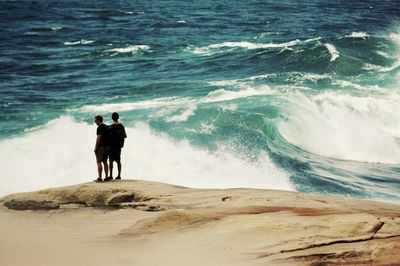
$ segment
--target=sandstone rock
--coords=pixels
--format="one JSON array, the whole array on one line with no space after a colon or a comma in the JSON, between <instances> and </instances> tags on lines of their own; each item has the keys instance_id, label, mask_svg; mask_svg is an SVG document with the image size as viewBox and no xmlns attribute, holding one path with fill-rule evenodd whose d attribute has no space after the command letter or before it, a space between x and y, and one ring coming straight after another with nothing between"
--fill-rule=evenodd
<instances>
[{"instance_id":1,"label":"sandstone rock","mask_svg":"<svg viewBox=\"0 0 400 266\"><path fill-rule=\"evenodd\" d=\"M25 200L12 200L8 201L5 201L4 204L7 208L15 210L51 210L60 208L60 206L58 203L51 201L43 201Z\"/></svg>"},{"instance_id":2,"label":"sandstone rock","mask_svg":"<svg viewBox=\"0 0 400 266\"><path fill-rule=\"evenodd\" d=\"M154 182L124 180L120 182L111 182L104 184L91 183L30 193L22 193L8 196L2 199L6 208L22 210L52 210L69 203L79 203L76 207L52 212L51 218L47 217L42 229L46 231L46 225L54 218L53 227L65 219L63 215L73 215L75 211L78 218L92 219L94 210L100 210L104 217L94 222L87 221L94 235L111 226L115 229L109 233L110 240L121 239L125 242L132 241L132 245L143 239L156 246L159 241L167 239L168 244L175 243L174 249L189 248L202 251L205 247L225 254L245 257L239 265L400 265L400 206L395 204L360 200L349 198L314 195L294 192L250 189L226 189L222 190L185 188ZM180 265L173 256L164 258ZM74 232L75 227L68 227L69 232ZM110 214L114 217L107 221ZM101 208L111 206L114 208ZM125 221L122 225L119 221Z\"/></svg>"}]
</instances>

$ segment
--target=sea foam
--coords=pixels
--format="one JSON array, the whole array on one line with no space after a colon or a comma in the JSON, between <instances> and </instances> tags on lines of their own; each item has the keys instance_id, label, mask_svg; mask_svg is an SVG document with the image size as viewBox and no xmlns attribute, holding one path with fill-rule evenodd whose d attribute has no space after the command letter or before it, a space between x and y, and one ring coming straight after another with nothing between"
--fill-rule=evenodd
<instances>
[{"instance_id":1,"label":"sea foam","mask_svg":"<svg viewBox=\"0 0 400 266\"><path fill-rule=\"evenodd\" d=\"M242 187L281 189L286 190L293 190L286 173L276 168L267 155L260 156L259 160L255 163L251 163L241 160L223 146L214 152L195 147L186 141L177 141L164 134L156 134L145 124L125 125L128 137L122 152L122 177L165 182L185 186L203 188L219 188ZM0 141L2 151L0 158L2 171L7 174L2 177L1 195L5 194L87 182L94 180L97 176L95 156L93 151L94 146L96 126L76 121L72 117L65 116L59 118L36 130L19 137Z\"/></svg>"},{"instance_id":2,"label":"sea foam","mask_svg":"<svg viewBox=\"0 0 400 266\"><path fill-rule=\"evenodd\" d=\"M81 40L69 42L64 42L64 45L70 46L77 45L84 45L93 43L96 41L90 40L81 39Z\"/></svg>"},{"instance_id":3,"label":"sea foam","mask_svg":"<svg viewBox=\"0 0 400 266\"><path fill-rule=\"evenodd\" d=\"M211 55L215 50L227 48L233 49L238 48L246 49L250 50L257 49L280 48L283 48L297 45L301 41L297 39L288 42L282 43L259 43L245 42L247 41L241 42L227 42L215 44L211 44L203 47L199 47L189 46L187 50L195 54L204 55Z\"/></svg>"},{"instance_id":4,"label":"sea foam","mask_svg":"<svg viewBox=\"0 0 400 266\"><path fill-rule=\"evenodd\" d=\"M326 44L325 45L325 46L330 54L331 54L331 58L330 61L332 62L336 60L340 56L339 53L334 45L328 43Z\"/></svg>"},{"instance_id":5,"label":"sea foam","mask_svg":"<svg viewBox=\"0 0 400 266\"><path fill-rule=\"evenodd\" d=\"M279 126L279 131L286 140L295 145L315 154L336 159L373 163L400 164L400 146L398 142L400 135L400 114L395 111L400 101L400 95L391 93L380 96L355 96L348 93L335 91L336 92L327 92L313 96L308 96L299 92L290 96L291 105L287 121L280 121Z\"/></svg>"},{"instance_id":6,"label":"sea foam","mask_svg":"<svg viewBox=\"0 0 400 266\"><path fill-rule=\"evenodd\" d=\"M389 36L390 39L397 43L400 48L400 33L391 33Z\"/></svg>"},{"instance_id":7,"label":"sea foam","mask_svg":"<svg viewBox=\"0 0 400 266\"><path fill-rule=\"evenodd\" d=\"M121 53L132 53L132 54L140 52L147 51L150 49L150 46L146 45L131 45L126 47L120 48L115 48L107 50L108 52L112 52L116 54Z\"/></svg>"},{"instance_id":8,"label":"sea foam","mask_svg":"<svg viewBox=\"0 0 400 266\"><path fill-rule=\"evenodd\" d=\"M72 109L68 111L76 111L80 112L93 113L112 112L113 110L126 111L144 109L148 109L164 107L171 106L179 106L187 104L194 102L194 99L187 97L163 97L154 99L135 102L117 103L112 103L97 105L86 105L80 108Z\"/></svg>"},{"instance_id":9,"label":"sea foam","mask_svg":"<svg viewBox=\"0 0 400 266\"><path fill-rule=\"evenodd\" d=\"M250 97L256 96L271 95L275 93L270 87L266 85L258 86L252 86L244 83L239 85L241 89L237 91L227 90L222 88L211 92L205 97L201 99L201 103L222 102L230 101Z\"/></svg>"},{"instance_id":10,"label":"sea foam","mask_svg":"<svg viewBox=\"0 0 400 266\"><path fill-rule=\"evenodd\" d=\"M269 86L265 85L254 86L250 85L245 82L233 81L219 81L209 82L210 85L222 87L208 93L206 96L198 98L184 97L163 97L154 99L135 102L116 103L112 103L97 105L86 105L82 107L68 110L74 112L93 113L91 114L113 112L114 110L125 111L148 109L155 109L151 116L152 117L163 118L168 122L173 122L186 121L189 117L193 115L198 105L202 104L222 102L228 102L239 99L256 96L271 95L275 93ZM223 87L236 87L236 90L230 90Z\"/></svg>"},{"instance_id":11,"label":"sea foam","mask_svg":"<svg viewBox=\"0 0 400 266\"><path fill-rule=\"evenodd\" d=\"M351 38L360 38L364 39L370 36L370 35L365 32L353 32L349 35L348 35L344 37Z\"/></svg>"}]
</instances>

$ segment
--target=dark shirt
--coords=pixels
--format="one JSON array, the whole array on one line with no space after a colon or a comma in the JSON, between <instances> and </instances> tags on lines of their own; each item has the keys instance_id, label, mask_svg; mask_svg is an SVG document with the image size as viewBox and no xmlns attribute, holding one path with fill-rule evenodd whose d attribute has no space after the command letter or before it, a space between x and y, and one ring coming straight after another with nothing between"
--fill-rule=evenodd
<instances>
[{"instance_id":1,"label":"dark shirt","mask_svg":"<svg viewBox=\"0 0 400 266\"><path fill-rule=\"evenodd\" d=\"M110 134L108 128L108 126L104 124L102 124L97 127L97 131L96 133L97 135L101 135L100 142L99 141L99 146L110 146Z\"/></svg>"},{"instance_id":2,"label":"dark shirt","mask_svg":"<svg viewBox=\"0 0 400 266\"><path fill-rule=\"evenodd\" d=\"M124 139L127 137L124 126L120 123L116 124L112 124L110 127L111 131L111 148L115 149L119 149L123 147L124 145Z\"/></svg>"}]
</instances>

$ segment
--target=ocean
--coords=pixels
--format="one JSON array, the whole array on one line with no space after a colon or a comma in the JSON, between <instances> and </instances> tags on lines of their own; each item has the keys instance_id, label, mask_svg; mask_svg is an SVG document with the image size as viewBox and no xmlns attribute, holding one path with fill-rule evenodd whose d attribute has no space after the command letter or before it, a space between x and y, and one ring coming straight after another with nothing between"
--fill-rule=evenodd
<instances>
[{"instance_id":1,"label":"ocean","mask_svg":"<svg viewBox=\"0 0 400 266\"><path fill-rule=\"evenodd\" d=\"M93 119L98 113L110 124L112 112L118 112L128 135L122 154L122 177L158 181L198 188L235 188L239 187L290 190L327 195L337 195L400 203L400 4L399 0L365 1L272 0L260 1L181 1L173 0L151 1L135 0L107 1L1 0L0 5L0 162L1 176L0 195L93 181L97 176L94 149L96 129Z\"/></svg>"}]
</instances>

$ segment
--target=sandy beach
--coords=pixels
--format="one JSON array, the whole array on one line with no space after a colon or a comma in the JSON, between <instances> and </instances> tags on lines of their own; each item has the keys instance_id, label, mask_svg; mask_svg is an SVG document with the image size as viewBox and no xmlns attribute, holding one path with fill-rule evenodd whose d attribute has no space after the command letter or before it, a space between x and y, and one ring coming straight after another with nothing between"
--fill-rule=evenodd
<instances>
[{"instance_id":1,"label":"sandy beach","mask_svg":"<svg viewBox=\"0 0 400 266\"><path fill-rule=\"evenodd\" d=\"M283 191L248 189L192 189L160 183L135 180L124 180L98 184L89 183L66 187L48 189L36 192L9 195L1 199L0 221L0 265L7 265L295 265L400 265L400 206L387 203L357 200L351 198L322 196Z\"/></svg>"}]
</instances>

